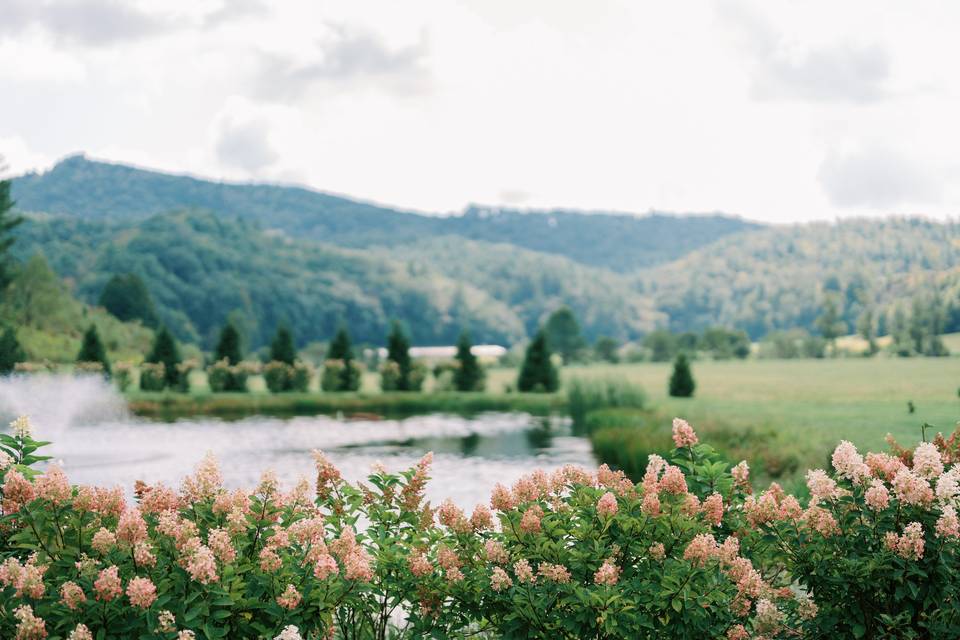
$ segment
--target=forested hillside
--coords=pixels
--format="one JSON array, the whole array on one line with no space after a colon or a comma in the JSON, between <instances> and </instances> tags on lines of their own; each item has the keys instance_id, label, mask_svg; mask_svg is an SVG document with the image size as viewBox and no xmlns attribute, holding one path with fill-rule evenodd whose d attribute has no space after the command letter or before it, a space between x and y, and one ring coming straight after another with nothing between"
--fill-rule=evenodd
<instances>
[{"instance_id":1,"label":"forested hillside","mask_svg":"<svg viewBox=\"0 0 960 640\"><path fill-rule=\"evenodd\" d=\"M637 276L637 289L655 300L655 306L670 317L669 327L678 330L698 329L714 324L741 328L756 338L772 330L799 327L813 330L827 296L837 301L846 331L853 332L863 311L873 309L883 334L885 317L898 305L909 307L914 299L938 295L945 310L958 306L960 299L956 276L960 263L960 225L913 218L884 218L774 227L723 239L674 262L642 272Z\"/></svg>"},{"instance_id":2,"label":"forested hillside","mask_svg":"<svg viewBox=\"0 0 960 640\"><path fill-rule=\"evenodd\" d=\"M393 317L406 321L417 344L453 344L462 326L471 328L477 341L511 344L524 338L544 314L566 302L590 315L583 328L589 337L610 331L623 340L653 328L655 316L639 294L630 291L626 280L606 272L591 270L567 259L510 248L515 264L522 264L526 275L506 278L482 246L462 246L457 253L461 266L478 265L472 278L437 267L442 261L424 260L420 251L376 252L337 248L258 229L256 224L204 212L178 212L128 222L91 221L57 217L30 218L20 231L16 251L24 259L35 252L43 252L60 275L74 282L78 296L94 303L112 274L136 273L143 279L156 302L161 319L182 339L209 345L226 317L231 314L248 334L251 345L263 345L281 321L289 324L301 342L330 339L339 322L346 321L357 341L380 344ZM598 278L607 279L609 287L587 287Z\"/></svg>"},{"instance_id":3,"label":"forested hillside","mask_svg":"<svg viewBox=\"0 0 960 640\"><path fill-rule=\"evenodd\" d=\"M817 333L826 305L837 307L832 329L853 333L864 323L882 335L898 309L908 316L922 306L932 325L960 331L960 226L915 218L858 219L834 223L765 227L727 216L622 215L560 211L531 213L475 206L456 216L430 216L391 209L297 187L226 184L93 161L75 155L48 172L16 178L13 193L30 220L18 230L15 251L23 260L40 251L83 302L96 304L107 281L114 275L137 274L154 299L160 319L182 339L208 346L228 315L244 329L252 347L264 344L279 322L289 323L301 343L329 339L339 322L346 321L358 341L381 344L391 318L406 321L416 344L452 344L462 326L471 328L477 341L511 344L529 337L552 311L568 305L579 319L588 341L604 335L620 341L635 339L660 326L685 332L717 325L744 330L755 339L775 330L801 328Z\"/></svg>"}]
</instances>

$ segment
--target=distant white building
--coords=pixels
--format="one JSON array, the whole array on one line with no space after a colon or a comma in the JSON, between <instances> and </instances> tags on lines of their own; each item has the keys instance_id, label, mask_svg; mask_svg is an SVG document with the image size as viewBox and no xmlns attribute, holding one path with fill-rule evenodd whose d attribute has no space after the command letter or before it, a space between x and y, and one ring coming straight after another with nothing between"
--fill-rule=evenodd
<instances>
[{"instance_id":1,"label":"distant white building","mask_svg":"<svg viewBox=\"0 0 960 640\"><path fill-rule=\"evenodd\" d=\"M412 358L431 361L453 360L457 351L457 346L426 346L424 347L410 347L409 352ZM507 349L499 345L473 345L470 352L477 357L481 362L488 363L496 362L500 358L507 354ZM378 348L377 353L381 360L386 359L388 352L386 348Z\"/></svg>"}]
</instances>

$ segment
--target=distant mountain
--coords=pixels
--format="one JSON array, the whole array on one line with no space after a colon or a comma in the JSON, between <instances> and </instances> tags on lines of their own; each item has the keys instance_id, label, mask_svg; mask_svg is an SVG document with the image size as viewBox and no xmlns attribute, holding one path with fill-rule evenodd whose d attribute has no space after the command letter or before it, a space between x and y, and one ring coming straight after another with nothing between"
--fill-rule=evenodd
<instances>
[{"instance_id":1,"label":"distant mountain","mask_svg":"<svg viewBox=\"0 0 960 640\"><path fill-rule=\"evenodd\" d=\"M299 187L258 184L223 183L163 173L72 156L43 174L29 174L15 179L13 193L21 210L71 216L91 220L131 220L176 210L200 209L257 223L266 229L279 229L290 235L344 247L365 248L372 246L397 247L429 237L458 236L472 240L508 244L535 251L563 256L583 264L624 272L670 261L728 234L760 228L757 224L724 215L679 216L659 214L640 216L594 212L560 211L525 212L500 208L472 206L459 216L430 216L383 207Z\"/></svg>"}]
</instances>

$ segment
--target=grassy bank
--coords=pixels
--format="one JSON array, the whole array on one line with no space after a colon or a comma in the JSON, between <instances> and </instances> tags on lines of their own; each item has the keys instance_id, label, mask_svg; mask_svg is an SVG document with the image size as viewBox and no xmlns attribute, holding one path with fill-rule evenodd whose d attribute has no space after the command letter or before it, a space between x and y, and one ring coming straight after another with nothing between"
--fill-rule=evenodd
<instances>
[{"instance_id":1,"label":"grassy bank","mask_svg":"<svg viewBox=\"0 0 960 640\"><path fill-rule=\"evenodd\" d=\"M670 420L677 415L693 423L702 440L720 449L733 460L747 459L757 474L789 484L796 483L806 469L827 466L830 453L840 440L850 440L862 450L886 450L885 435L890 433L901 442L914 444L921 439L920 426L925 422L935 425L933 431L952 432L960 416L960 358L864 358L815 360L694 362L693 372L697 382L696 397L689 399L669 398L665 392L670 364L648 364L567 368L565 375L608 377L612 374L645 387L653 411L643 412L613 409L591 413L588 420L597 457L632 473L641 473L648 453L670 450ZM914 413L909 413L907 401L914 402Z\"/></svg>"},{"instance_id":2,"label":"grassy bank","mask_svg":"<svg viewBox=\"0 0 960 640\"><path fill-rule=\"evenodd\" d=\"M130 410L137 415L161 419L169 419L197 415L209 415L232 418L254 415L270 415L281 416L342 413L346 415L400 416L434 412L468 414L490 411L519 411L541 416L565 409L565 397L557 394L429 393L292 393L276 394L254 393L189 394L136 392L128 394Z\"/></svg>"}]
</instances>

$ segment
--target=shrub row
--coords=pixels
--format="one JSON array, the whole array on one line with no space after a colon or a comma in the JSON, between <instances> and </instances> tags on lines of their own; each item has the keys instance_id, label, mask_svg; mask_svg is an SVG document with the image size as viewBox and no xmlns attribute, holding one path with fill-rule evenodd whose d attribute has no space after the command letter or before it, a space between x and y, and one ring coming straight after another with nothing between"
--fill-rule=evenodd
<instances>
[{"instance_id":1,"label":"shrub row","mask_svg":"<svg viewBox=\"0 0 960 640\"><path fill-rule=\"evenodd\" d=\"M960 490L957 435L886 454L861 455L846 441L834 451L831 471L813 470L806 475L811 498L806 506L775 484L758 494L751 485L746 462L731 467L682 420L674 420L669 460L653 455L639 484L603 465L595 472L573 467L534 472L509 487L496 485L489 501L468 514L448 500L435 509L423 500L432 456L396 475L376 466L364 483L348 483L321 452L315 452L316 484L304 481L285 493L269 471L252 492L224 489L216 461L208 455L178 489L137 483L135 507L125 503L123 490L71 485L58 465L39 473L33 466L43 460L26 419L17 420L11 436L0 435L3 515L0 519L0 637L33 640L43 638L278 639L423 637L760 639L813 638L951 638L960 634L960 524L956 511Z\"/></svg>"}]
</instances>

